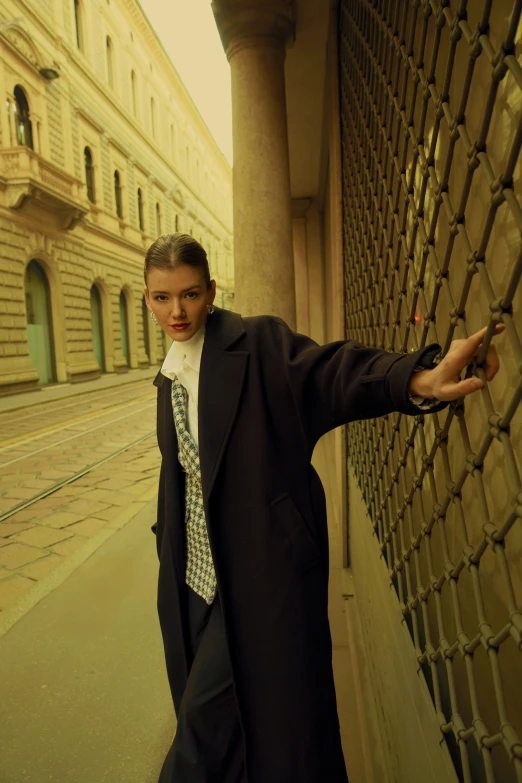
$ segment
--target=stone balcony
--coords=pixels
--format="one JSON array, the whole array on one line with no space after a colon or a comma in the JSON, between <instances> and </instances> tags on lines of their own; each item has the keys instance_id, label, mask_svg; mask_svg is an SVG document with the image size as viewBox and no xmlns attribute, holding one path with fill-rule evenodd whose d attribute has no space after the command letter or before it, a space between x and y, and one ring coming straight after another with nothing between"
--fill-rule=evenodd
<instances>
[{"instance_id":1,"label":"stone balcony","mask_svg":"<svg viewBox=\"0 0 522 783\"><path fill-rule=\"evenodd\" d=\"M4 191L5 205L15 210L22 210L27 213L38 214L55 223L57 229L71 230L90 209L86 199L84 183L72 176L27 147L16 147L0 150L0 190Z\"/></svg>"}]
</instances>

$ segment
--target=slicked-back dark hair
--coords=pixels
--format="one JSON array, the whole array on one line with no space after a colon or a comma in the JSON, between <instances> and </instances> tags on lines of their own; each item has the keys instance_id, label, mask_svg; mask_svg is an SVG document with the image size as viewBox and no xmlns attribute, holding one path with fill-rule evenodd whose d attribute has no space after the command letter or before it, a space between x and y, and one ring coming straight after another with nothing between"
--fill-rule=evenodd
<instances>
[{"instance_id":1,"label":"slicked-back dark hair","mask_svg":"<svg viewBox=\"0 0 522 783\"><path fill-rule=\"evenodd\" d=\"M186 265L201 271L208 291L211 286L210 272L206 252L199 242L189 235L181 233L160 235L149 248L146 254L144 268L145 283L147 286L147 274L152 268L173 270L182 265Z\"/></svg>"}]
</instances>

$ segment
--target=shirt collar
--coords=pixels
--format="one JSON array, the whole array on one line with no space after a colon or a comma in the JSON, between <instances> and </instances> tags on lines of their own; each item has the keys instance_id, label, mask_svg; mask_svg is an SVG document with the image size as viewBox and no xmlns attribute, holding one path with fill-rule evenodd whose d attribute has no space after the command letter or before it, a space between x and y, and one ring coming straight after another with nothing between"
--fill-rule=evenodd
<instances>
[{"instance_id":1,"label":"shirt collar","mask_svg":"<svg viewBox=\"0 0 522 783\"><path fill-rule=\"evenodd\" d=\"M173 341L161 368L162 374L172 379L172 375L177 374L177 371L187 366L199 373L204 339L205 335L205 324L187 341Z\"/></svg>"}]
</instances>

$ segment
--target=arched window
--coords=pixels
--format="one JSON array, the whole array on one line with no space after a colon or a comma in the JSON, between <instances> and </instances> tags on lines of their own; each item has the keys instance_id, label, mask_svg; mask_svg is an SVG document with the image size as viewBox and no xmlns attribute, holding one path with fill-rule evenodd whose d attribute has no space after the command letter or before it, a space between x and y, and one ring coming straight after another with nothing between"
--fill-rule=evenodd
<instances>
[{"instance_id":1,"label":"arched window","mask_svg":"<svg viewBox=\"0 0 522 783\"><path fill-rule=\"evenodd\" d=\"M177 213L175 216L175 231L176 233L179 232L179 216Z\"/></svg>"},{"instance_id":2,"label":"arched window","mask_svg":"<svg viewBox=\"0 0 522 783\"><path fill-rule=\"evenodd\" d=\"M116 212L119 218L123 219L122 195L122 191L119 171L115 169L114 176L114 188L115 198Z\"/></svg>"},{"instance_id":3,"label":"arched window","mask_svg":"<svg viewBox=\"0 0 522 783\"><path fill-rule=\"evenodd\" d=\"M107 70L107 74L108 82L111 88L115 87L114 86L113 57L113 48L112 41L108 35L106 38L106 48Z\"/></svg>"},{"instance_id":4,"label":"arched window","mask_svg":"<svg viewBox=\"0 0 522 783\"><path fill-rule=\"evenodd\" d=\"M131 81L132 101L133 113L136 118L137 116L137 92L136 75L134 69L131 72Z\"/></svg>"},{"instance_id":5,"label":"arched window","mask_svg":"<svg viewBox=\"0 0 522 783\"><path fill-rule=\"evenodd\" d=\"M155 102L153 96L151 99L151 129L152 135L155 139L156 133L156 125L155 106Z\"/></svg>"},{"instance_id":6,"label":"arched window","mask_svg":"<svg viewBox=\"0 0 522 783\"><path fill-rule=\"evenodd\" d=\"M85 178L88 198L91 203L95 203L95 193L94 168L92 154L88 146L86 146L84 152Z\"/></svg>"},{"instance_id":7,"label":"arched window","mask_svg":"<svg viewBox=\"0 0 522 783\"><path fill-rule=\"evenodd\" d=\"M26 95L23 89L20 85L16 85L14 90L15 104L14 108L15 116L15 124L17 145L26 146L33 149L33 143L32 124L30 118L29 106Z\"/></svg>"},{"instance_id":8,"label":"arched window","mask_svg":"<svg viewBox=\"0 0 522 783\"><path fill-rule=\"evenodd\" d=\"M138 218L139 226L140 230L143 231L145 230L144 223L144 209L142 193L141 188L138 188L137 193Z\"/></svg>"},{"instance_id":9,"label":"arched window","mask_svg":"<svg viewBox=\"0 0 522 783\"><path fill-rule=\"evenodd\" d=\"M75 27L76 33L76 40L77 46L80 51L84 51L83 28L82 9L80 0L74 0Z\"/></svg>"},{"instance_id":10,"label":"arched window","mask_svg":"<svg viewBox=\"0 0 522 783\"><path fill-rule=\"evenodd\" d=\"M160 204L156 202L156 231L158 236L160 236L162 232L161 223L161 213Z\"/></svg>"}]
</instances>

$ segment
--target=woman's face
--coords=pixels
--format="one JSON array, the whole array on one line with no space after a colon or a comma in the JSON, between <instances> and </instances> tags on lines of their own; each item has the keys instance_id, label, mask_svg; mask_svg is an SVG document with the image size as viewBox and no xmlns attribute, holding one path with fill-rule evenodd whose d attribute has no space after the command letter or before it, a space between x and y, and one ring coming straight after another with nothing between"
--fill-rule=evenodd
<instances>
[{"instance_id":1,"label":"woman's face","mask_svg":"<svg viewBox=\"0 0 522 783\"><path fill-rule=\"evenodd\" d=\"M151 268L147 275L147 287L144 292L148 309L155 314L158 323L171 339L182 342L186 341L192 337L205 322L207 315L207 306L213 303L215 296L215 281L211 280L211 288L207 290L203 273L198 269L182 264L174 269L167 269Z\"/></svg>"}]
</instances>

